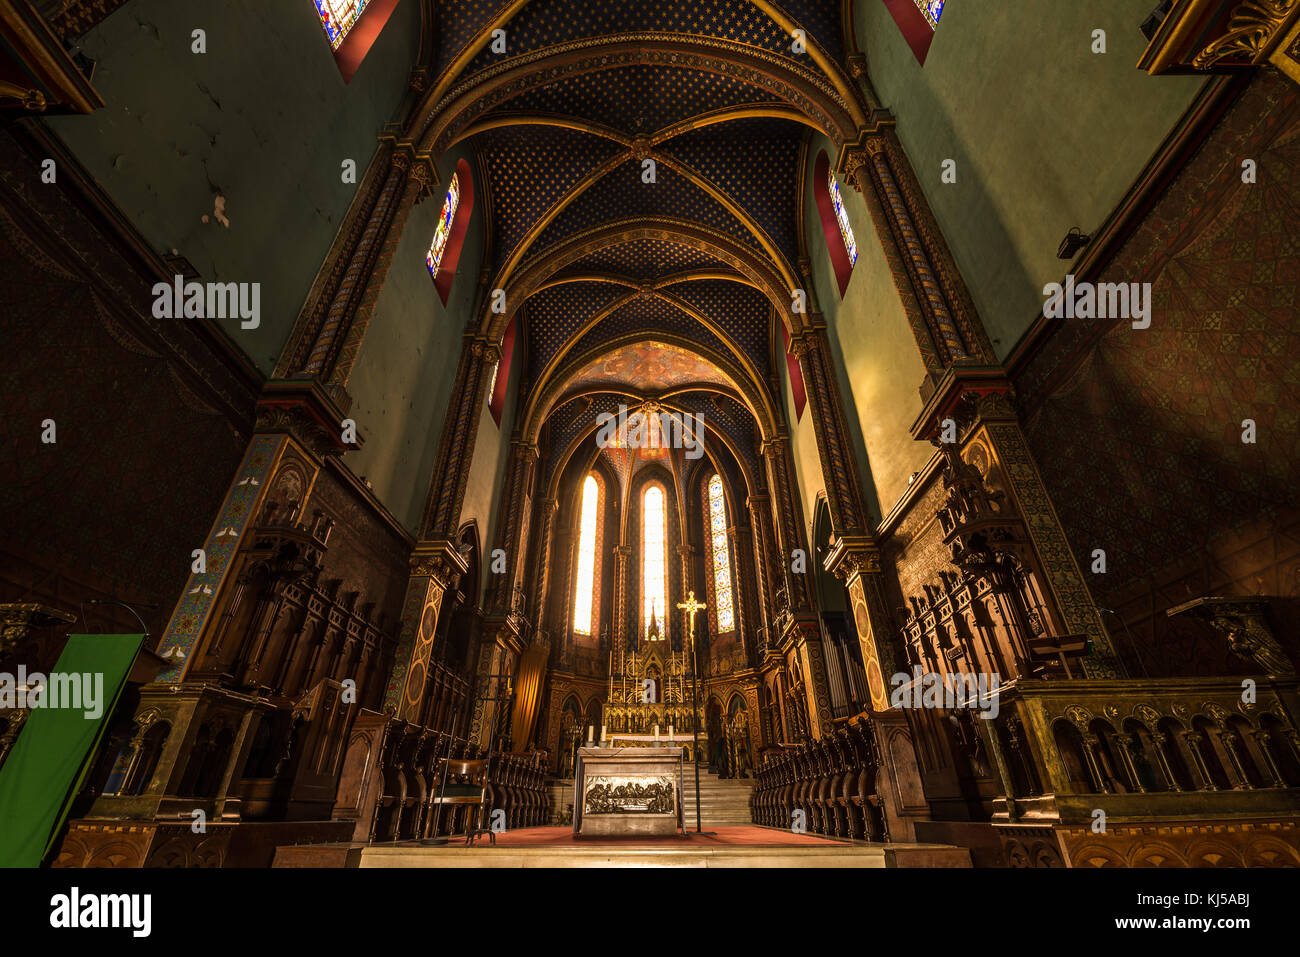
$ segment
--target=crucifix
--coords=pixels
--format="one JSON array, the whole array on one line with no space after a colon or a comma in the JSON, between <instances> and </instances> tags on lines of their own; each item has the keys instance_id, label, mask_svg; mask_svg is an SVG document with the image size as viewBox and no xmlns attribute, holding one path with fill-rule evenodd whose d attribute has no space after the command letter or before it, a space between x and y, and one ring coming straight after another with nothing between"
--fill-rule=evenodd
<instances>
[{"instance_id":1,"label":"crucifix","mask_svg":"<svg viewBox=\"0 0 1300 957\"><path fill-rule=\"evenodd\" d=\"M697 834L703 834L701 824L700 787L700 762L698 734L699 714L697 676L698 671L694 637L696 613L708 607L703 603L697 602L693 590L690 590L686 603L679 603L677 607L687 612L689 623L689 637L692 659L692 696L693 704L692 723L694 751L696 806Z\"/></svg>"}]
</instances>

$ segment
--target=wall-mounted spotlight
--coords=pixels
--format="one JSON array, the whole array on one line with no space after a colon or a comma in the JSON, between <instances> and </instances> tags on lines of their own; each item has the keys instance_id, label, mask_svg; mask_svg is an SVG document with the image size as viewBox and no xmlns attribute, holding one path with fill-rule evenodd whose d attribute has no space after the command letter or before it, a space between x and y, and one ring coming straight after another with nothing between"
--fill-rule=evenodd
<instances>
[{"instance_id":1,"label":"wall-mounted spotlight","mask_svg":"<svg viewBox=\"0 0 1300 957\"><path fill-rule=\"evenodd\" d=\"M1071 260L1084 248L1092 241L1091 235L1085 234L1076 226L1069 231L1060 244L1058 251L1058 258L1064 260Z\"/></svg>"}]
</instances>

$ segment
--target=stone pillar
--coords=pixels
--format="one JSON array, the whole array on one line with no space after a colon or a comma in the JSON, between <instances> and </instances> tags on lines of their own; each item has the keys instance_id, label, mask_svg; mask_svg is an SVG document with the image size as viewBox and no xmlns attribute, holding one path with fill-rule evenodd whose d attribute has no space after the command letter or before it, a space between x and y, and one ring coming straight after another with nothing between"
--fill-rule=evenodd
<instances>
[{"instance_id":1,"label":"stone pillar","mask_svg":"<svg viewBox=\"0 0 1300 957\"><path fill-rule=\"evenodd\" d=\"M806 382L812 420L821 463L832 527L836 535L859 531L867 527L856 457L846 423L841 395L831 364L830 348L820 317L815 317L817 323L800 332L791 342L791 351L799 360Z\"/></svg>"},{"instance_id":2,"label":"stone pillar","mask_svg":"<svg viewBox=\"0 0 1300 957\"><path fill-rule=\"evenodd\" d=\"M421 525L422 538L453 540L456 536L486 391L493 369L501 356L499 347L480 338L467 336L464 341L453 390L439 445L439 452Z\"/></svg>"},{"instance_id":3,"label":"stone pillar","mask_svg":"<svg viewBox=\"0 0 1300 957\"><path fill-rule=\"evenodd\" d=\"M633 549L630 545L618 544L613 549L614 564L613 605L611 617L611 634L612 648L624 648L630 636L628 623L630 618L629 603L631 592L630 572Z\"/></svg>"},{"instance_id":4,"label":"stone pillar","mask_svg":"<svg viewBox=\"0 0 1300 957\"><path fill-rule=\"evenodd\" d=\"M736 630L746 654L751 654L755 645L757 622L753 582L757 575L751 529L743 525L734 525L728 529L729 548L732 559L731 566L733 601L735 613ZM706 574L712 574L712 556L708 555Z\"/></svg>"},{"instance_id":5,"label":"stone pillar","mask_svg":"<svg viewBox=\"0 0 1300 957\"><path fill-rule=\"evenodd\" d=\"M523 537L524 504L532 484L535 466L538 459L537 445L523 442L517 438L512 439L510 459L501 501L506 504L498 524L497 547L503 550L505 557L505 572L493 575L488 607L491 614L504 617L510 614L514 607L514 588L522 561L522 552L526 547Z\"/></svg>"},{"instance_id":6,"label":"stone pillar","mask_svg":"<svg viewBox=\"0 0 1300 957\"><path fill-rule=\"evenodd\" d=\"M754 538L754 558L757 607L759 611L758 625L771 642L776 638L772 633L772 614L774 591L772 569L774 544L769 496L761 493L749 496L747 501Z\"/></svg>"},{"instance_id":7,"label":"stone pillar","mask_svg":"<svg viewBox=\"0 0 1300 957\"><path fill-rule=\"evenodd\" d=\"M537 504L535 524L538 530L538 535L534 537L537 566L537 573L533 598L533 615L539 627L546 627L547 603L552 575L551 549L553 537L555 533L555 521L558 510L558 500L548 499Z\"/></svg>"},{"instance_id":8,"label":"stone pillar","mask_svg":"<svg viewBox=\"0 0 1300 957\"><path fill-rule=\"evenodd\" d=\"M894 132L892 119L886 119L841 155L840 165L866 200L888 260L927 368L935 372L960 359L994 362L994 353L968 293L908 160Z\"/></svg>"},{"instance_id":9,"label":"stone pillar","mask_svg":"<svg viewBox=\"0 0 1300 957\"><path fill-rule=\"evenodd\" d=\"M390 130L381 139L380 161L371 181L366 184L342 244L331 252L332 261L322 293L300 320L301 332L291 348L297 365L294 375L326 380L332 395L339 399L345 388L411 207L429 195L438 177L429 156L418 155L409 141L398 141ZM306 356L302 357L303 346L309 344Z\"/></svg>"},{"instance_id":10,"label":"stone pillar","mask_svg":"<svg viewBox=\"0 0 1300 957\"><path fill-rule=\"evenodd\" d=\"M808 556L808 549L803 532L798 491L791 479L789 437L783 434L762 443L761 451L765 464L775 519L775 542L777 546L777 565L781 572L776 580L778 589L784 589L786 606L790 611L811 609L811 593L807 583L807 574L793 574L790 570L796 548Z\"/></svg>"}]
</instances>

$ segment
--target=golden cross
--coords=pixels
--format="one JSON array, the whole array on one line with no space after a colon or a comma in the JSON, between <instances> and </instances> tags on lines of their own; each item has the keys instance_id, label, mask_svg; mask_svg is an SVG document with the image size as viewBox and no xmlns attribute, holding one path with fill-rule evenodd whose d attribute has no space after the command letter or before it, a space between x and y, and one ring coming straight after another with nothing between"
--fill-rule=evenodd
<instances>
[{"instance_id":1,"label":"golden cross","mask_svg":"<svg viewBox=\"0 0 1300 957\"><path fill-rule=\"evenodd\" d=\"M678 604L677 607L684 610L688 613L690 625L690 639L693 645L694 637L694 627L695 615L699 610L703 610L707 607L704 603L696 602L693 590L689 592L687 602Z\"/></svg>"}]
</instances>

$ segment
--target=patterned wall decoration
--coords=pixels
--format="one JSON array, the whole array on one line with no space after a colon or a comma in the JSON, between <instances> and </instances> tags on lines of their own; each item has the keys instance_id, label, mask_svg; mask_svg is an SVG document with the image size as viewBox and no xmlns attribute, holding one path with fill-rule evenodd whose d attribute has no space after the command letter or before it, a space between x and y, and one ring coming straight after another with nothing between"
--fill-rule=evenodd
<instances>
[{"instance_id":1,"label":"patterned wall decoration","mask_svg":"<svg viewBox=\"0 0 1300 957\"><path fill-rule=\"evenodd\" d=\"M783 0L781 5L838 63L843 61L844 48L841 25L841 0Z\"/></svg>"},{"instance_id":2,"label":"patterned wall decoration","mask_svg":"<svg viewBox=\"0 0 1300 957\"><path fill-rule=\"evenodd\" d=\"M43 601L75 611L92 598L124 600L136 607L153 635L161 634L188 572L191 551L200 545L247 442L254 392L250 381L243 381L192 326L153 319L147 309L150 278L140 275L137 254L124 253L110 222L87 215L76 203L72 174L60 177L60 190L38 184L31 172L40 162L8 133L0 138L0 318L7 340L21 344L21 357L0 380L0 506L5 534L0 546L0 601ZM138 627L129 613L86 604L83 627ZM55 421L57 443L41 443L42 421ZM155 463L169 461L167 481L160 481Z\"/></svg>"},{"instance_id":3,"label":"patterned wall decoration","mask_svg":"<svg viewBox=\"0 0 1300 957\"><path fill-rule=\"evenodd\" d=\"M434 5L438 20L435 30L437 49L434 59L434 75L439 76L445 72L459 53L466 49L494 18L496 14L509 6L511 0L447 0Z\"/></svg>"},{"instance_id":4,"label":"patterned wall decoration","mask_svg":"<svg viewBox=\"0 0 1300 957\"><path fill-rule=\"evenodd\" d=\"M528 369L528 381L534 382L550 360L565 346L585 323L613 302L629 293L629 287L607 282L582 282L564 284L544 290L529 298L526 318L529 344Z\"/></svg>"},{"instance_id":5,"label":"patterned wall decoration","mask_svg":"<svg viewBox=\"0 0 1300 957\"><path fill-rule=\"evenodd\" d=\"M1283 531L1296 525L1295 491L1300 485L1300 287L1295 224L1300 218L1300 89L1265 72L1246 90L1098 280L1154 283L1151 328L1133 331L1128 323L1062 322L1016 381L1029 414L1026 435L1081 567L1088 569L1094 547L1107 550L1108 572L1087 577L1100 605L1120 608L1127 625L1146 646L1143 665L1186 672L1193 632L1167 621L1162 610L1215 586L1300 597L1300 567ZM1240 157L1258 159L1258 183L1241 183ZM1242 420L1256 422L1258 443L1242 442ZM1124 648L1131 644L1122 626L1111 620Z\"/></svg>"},{"instance_id":6,"label":"patterned wall decoration","mask_svg":"<svg viewBox=\"0 0 1300 957\"><path fill-rule=\"evenodd\" d=\"M563 454L582 432L593 427L597 417L603 413L617 414L619 405L628 403L627 396L603 393L592 396L581 396L557 406L548 419L548 429L547 442L542 446L546 451L542 471L542 488L549 488L556 469L565 465Z\"/></svg>"}]
</instances>

